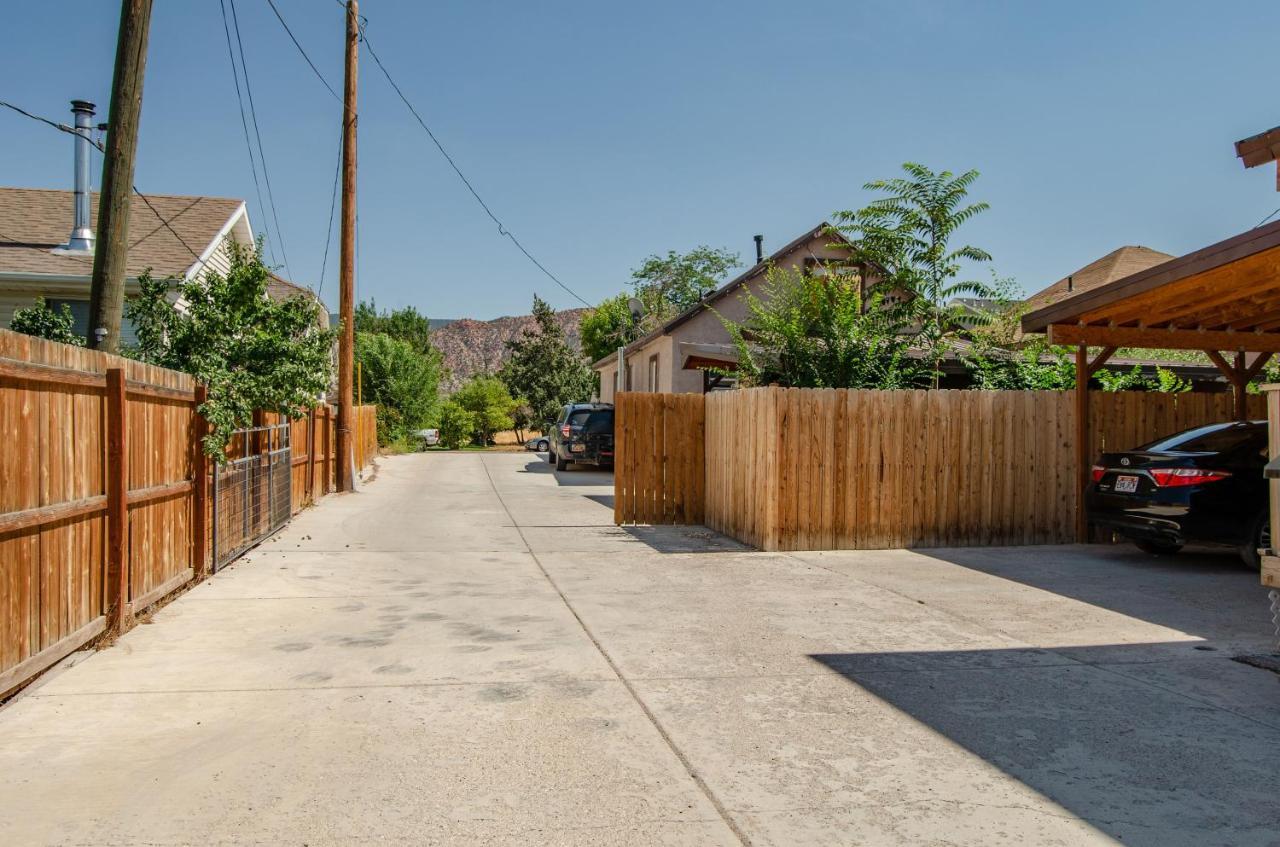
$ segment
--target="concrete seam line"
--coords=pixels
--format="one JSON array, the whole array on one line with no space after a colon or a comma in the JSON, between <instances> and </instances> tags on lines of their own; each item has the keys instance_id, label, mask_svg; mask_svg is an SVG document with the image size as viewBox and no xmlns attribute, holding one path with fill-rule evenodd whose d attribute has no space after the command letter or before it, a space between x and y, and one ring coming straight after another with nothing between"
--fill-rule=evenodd
<instances>
[{"instance_id":1,"label":"concrete seam line","mask_svg":"<svg viewBox=\"0 0 1280 847\"><path fill-rule=\"evenodd\" d=\"M750 847L751 841L734 820L725 806L675 743L671 736L591 630L544 566L536 552L532 548L494 481L482 455L480 461L483 470L496 497L519 534L528 554L550 586L555 590L561 601L636 704L684 769L716 811L720 818L744 847Z\"/></svg>"}]
</instances>

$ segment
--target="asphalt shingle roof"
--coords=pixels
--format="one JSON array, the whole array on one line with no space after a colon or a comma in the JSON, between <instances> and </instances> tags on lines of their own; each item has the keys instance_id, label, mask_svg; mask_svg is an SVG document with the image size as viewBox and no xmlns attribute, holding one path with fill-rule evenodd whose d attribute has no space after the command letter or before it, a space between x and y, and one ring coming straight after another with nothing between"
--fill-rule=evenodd
<instances>
[{"instance_id":1,"label":"asphalt shingle roof","mask_svg":"<svg viewBox=\"0 0 1280 847\"><path fill-rule=\"evenodd\" d=\"M1169 254L1142 246L1129 245L1120 247L1029 297L1025 304L1028 312L1059 302L1069 297L1139 272L1176 258Z\"/></svg>"},{"instance_id":2,"label":"asphalt shingle roof","mask_svg":"<svg viewBox=\"0 0 1280 847\"><path fill-rule=\"evenodd\" d=\"M132 278L150 267L155 276L181 276L196 260L196 256L208 247L242 204L239 199L148 194L148 199L163 219L135 194L132 198L127 272ZM51 249L67 241L73 222L73 191L0 187L0 272L79 276L91 274L92 256L62 256L51 253ZM91 220L96 229L98 194L94 192L91 198ZM165 219L177 235L164 225Z\"/></svg>"}]
</instances>

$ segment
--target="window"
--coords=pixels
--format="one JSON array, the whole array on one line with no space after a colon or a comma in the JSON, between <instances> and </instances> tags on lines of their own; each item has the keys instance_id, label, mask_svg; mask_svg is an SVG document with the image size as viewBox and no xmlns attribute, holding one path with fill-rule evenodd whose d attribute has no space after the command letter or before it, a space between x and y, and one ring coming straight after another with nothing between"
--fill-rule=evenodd
<instances>
[{"instance_id":1,"label":"window","mask_svg":"<svg viewBox=\"0 0 1280 847\"><path fill-rule=\"evenodd\" d=\"M648 387L651 392L657 392L659 389L659 358L658 354L653 354L648 361Z\"/></svg>"},{"instance_id":2,"label":"window","mask_svg":"<svg viewBox=\"0 0 1280 847\"><path fill-rule=\"evenodd\" d=\"M1138 449L1156 452L1197 452L1218 453L1231 451L1254 442L1265 445L1267 429L1265 424L1261 425L1249 423L1233 423L1229 424L1215 424L1198 428L1167 438L1153 442Z\"/></svg>"},{"instance_id":3,"label":"window","mask_svg":"<svg viewBox=\"0 0 1280 847\"><path fill-rule=\"evenodd\" d=\"M63 304L67 305L72 313L73 321L73 331L88 339L89 305L89 300L46 298L46 306L55 311L60 311ZM121 322L121 346L133 346L137 344L137 336L131 321L126 318L122 317Z\"/></svg>"},{"instance_id":4,"label":"window","mask_svg":"<svg viewBox=\"0 0 1280 847\"><path fill-rule=\"evenodd\" d=\"M623 390L628 391L632 390L633 385L632 380L632 365L628 362L625 366L623 388Z\"/></svg>"}]
</instances>

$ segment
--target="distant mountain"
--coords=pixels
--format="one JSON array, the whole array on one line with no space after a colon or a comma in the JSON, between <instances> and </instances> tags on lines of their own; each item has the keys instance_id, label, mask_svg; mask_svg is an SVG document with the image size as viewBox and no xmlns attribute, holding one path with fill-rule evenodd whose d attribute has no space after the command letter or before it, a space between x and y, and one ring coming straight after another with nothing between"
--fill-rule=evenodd
<instances>
[{"instance_id":1,"label":"distant mountain","mask_svg":"<svg viewBox=\"0 0 1280 847\"><path fill-rule=\"evenodd\" d=\"M454 322L457 319L440 319L429 319L429 328L433 331L444 327Z\"/></svg>"},{"instance_id":2,"label":"distant mountain","mask_svg":"<svg viewBox=\"0 0 1280 847\"><path fill-rule=\"evenodd\" d=\"M505 343L518 337L527 329L534 329L536 324L532 315L521 315L482 321L464 318L451 321L437 329L433 320L432 343L443 355L445 364L450 373L442 382L442 389L451 392L472 376L496 371L502 364L506 355ZM580 350L580 320L589 309L579 308L561 311L556 314L556 320L565 332L568 343L576 350Z\"/></svg>"}]
</instances>

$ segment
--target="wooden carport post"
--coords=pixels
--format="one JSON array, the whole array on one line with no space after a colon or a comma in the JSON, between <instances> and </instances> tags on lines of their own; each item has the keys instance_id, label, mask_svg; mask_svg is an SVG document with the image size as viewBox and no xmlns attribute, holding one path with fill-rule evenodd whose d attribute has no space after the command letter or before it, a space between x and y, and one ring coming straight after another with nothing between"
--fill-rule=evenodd
<instances>
[{"instance_id":1,"label":"wooden carport post","mask_svg":"<svg viewBox=\"0 0 1280 847\"><path fill-rule=\"evenodd\" d=\"M1088 539L1088 523L1085 505L1085 495L1090 479L1092 457L1090 453L1090 420L1089 383L1092 377L1115 352L1116 347L1106 347L1091 363L1088 357L1088 346L1082 343L1076 349L1076 453L1078 472L1076 520L1077 543L1086 543Z\"/></svg>"},{"instance_id":2,"label":"wooden carport post","mask_svg":"<svg viewBox=\"0 0 1280 847\"><path fill-rule=\"evenodd\" d=\"M1259 353L1252 363L1247 364L1244 352L1236 352L1233 363L1228 363L1219 351L1206 349L1205 353L1224 375L1233 388L1234 400L1234 413L1237 420L1242 421L1247 420L1247 386L1261 371L1271 357L1272 353Z\"/></svg>"}]
</instances>

